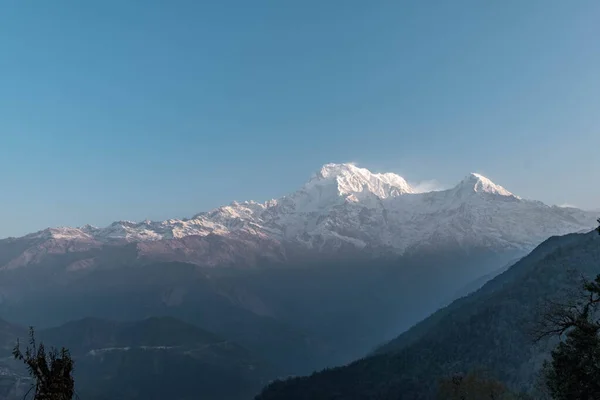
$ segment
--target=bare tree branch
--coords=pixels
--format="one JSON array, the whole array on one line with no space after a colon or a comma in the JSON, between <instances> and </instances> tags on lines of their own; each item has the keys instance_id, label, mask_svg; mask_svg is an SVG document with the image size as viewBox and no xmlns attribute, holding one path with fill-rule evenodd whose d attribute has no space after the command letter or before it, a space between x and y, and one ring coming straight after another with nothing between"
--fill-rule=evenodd
<instances>
[{"instance_id":1,"label":"bare tree branch","mask_svg":"<svg viewBox=\"0 0 600 400\"><path fill-rule=\"evenodd\" d=\"M600 275L593 281L589 281L582 275L580 276L581 284L578 289L566 296L569 300L565 301L547 300L539 310L539 319L530 332L533 338L534 343L539 343L542 339L554 336L563 337L567 332L576 327L581 327L590 323L589 319L600 304ZM597 325L599 321L594 321Z\"/></svg>"},{"instance_id":2,"label":"bare tree branch","mask_svg":"<svg viewBox=\"0 0 600 400\"><path fill-rule=\"evenodd\" d=\"M23 398L23 400L25 400L30 393L35 387L34 385L31 385L30 389L27 391Z\"/></svg>"}]
</instances>

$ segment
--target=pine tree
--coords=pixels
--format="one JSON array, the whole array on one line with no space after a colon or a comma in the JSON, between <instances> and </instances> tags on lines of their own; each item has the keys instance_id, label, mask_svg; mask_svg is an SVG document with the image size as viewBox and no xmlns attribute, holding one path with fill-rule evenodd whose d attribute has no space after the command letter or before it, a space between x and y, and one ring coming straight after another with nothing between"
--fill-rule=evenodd
<instances>
[{"instance_id":1,"label":"pine tree","mask_svg":"<svg viewBox=\"0 0 600 400\"><path fill-rule=\"evenodd\" d=\"M74 364L69 352L67 349L63 348L59 351L52 347L48 353L43 343L37 345L33 328L30 328L30 345L26 348L24 354L20 349L20 344L18 340L13 352L15 359L23 361L26 365L31 376L35 381L29 393L34 390L34 400L71 400L75 393L74 389L73 368Z\"/></svg>"}]
</instances>

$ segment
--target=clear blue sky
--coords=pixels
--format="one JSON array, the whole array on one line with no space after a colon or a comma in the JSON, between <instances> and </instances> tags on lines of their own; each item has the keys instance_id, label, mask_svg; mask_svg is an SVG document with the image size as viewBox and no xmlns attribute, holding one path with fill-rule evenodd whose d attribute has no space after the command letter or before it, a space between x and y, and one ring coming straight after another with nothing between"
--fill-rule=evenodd
<instances>
[{"instance_id":1,"label":"clear blue sky","mask_svg":"<svg viewBox=\"0 0 600 400\"><path fill-rule=\"evenodd\" d=\"M432 179L449 186L471 171L480 172L519 195L555 204L569 203L588 208L600 208L600 2L596 0L408 1L321 0L153 1L27 1L9 0L2 2L0 22L0 237L23 234L49 226L93 224L103 226L116 219L158 219L187 216L231 201L277 197L297 188L323 163L351 161L376 171L394 171L414 182Z\"/></svg>"}]
</instances>

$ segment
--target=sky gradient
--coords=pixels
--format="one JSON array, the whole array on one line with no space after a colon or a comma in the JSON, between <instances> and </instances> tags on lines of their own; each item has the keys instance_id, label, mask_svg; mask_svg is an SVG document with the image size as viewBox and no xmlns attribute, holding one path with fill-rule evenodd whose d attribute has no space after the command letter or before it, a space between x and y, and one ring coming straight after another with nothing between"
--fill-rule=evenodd
<instances>
[{"instance_id":1,"label":"sky gradient","mask_svg":"<svg viewBox=\"0 0 600 400\"><path fill-rule=\"evenodd\" d=\"M115 220L161 219L188 216L236 200L266 200L296 190L321 165L330 162L354 162L375 172L396 172L412 182L435 180L445 186L454 185L470 172L479 172L516 194L554 204L570 204L589 209L600 209L600 1L588 0L422 1L294 1L124 1L79 2L75 1L27 2L11 0L3 2L0 14L0 166L0 237L20 235L50 226L106 225Z\"/></svg>"}]
</instances>

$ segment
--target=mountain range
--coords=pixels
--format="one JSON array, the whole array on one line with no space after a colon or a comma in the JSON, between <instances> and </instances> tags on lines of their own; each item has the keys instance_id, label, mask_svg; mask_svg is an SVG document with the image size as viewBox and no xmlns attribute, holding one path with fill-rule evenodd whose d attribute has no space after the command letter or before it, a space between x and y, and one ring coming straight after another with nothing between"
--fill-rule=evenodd
<instances>
[{"instance_id":1,"label":"mountain range","mask_svg":"<svg viewBox=\"0 0 600 400\"><path fill-rule=\"evenodd\" d=\"M377 174L350 164L327 164L297 191L287 196L262 203L251 201L237 202L181 220L131 222L121 220L101 229L88 225L78 228L50 228L19 238L4 239L0 244L6 254L0 259L0 269L11 269L38 262L47 255L84 251L108 245L116 246L135 242L138 258L168 261L183 261L205 266L230 264L254 266L265 261L284 262L294 258L298 252L328 253L350 249L398 254L414 253L424 248L450 246L491 248L501 251L529 251L547 237L591 228L591 213L574 208L548 206L540 202L522 199L477 173L468 174L458 185L448 190L419 193L401 177L392 173ZM72 269L94 268L94 259L68 266ZM214 237L222 238L221 246L210 246Z\"/></svg>"},{"instance_id":2,"label":"mountain range","mask_svg":"<svg viewBox=\"0 0 600 400\"><path fill-rule=\"evenodd\" d=\"M469 174L450 190L422 192L410 186L404 178L391 173L377 174L350 164L327 164L291 195L265 202L237 202L185 219L140 222L118 221L106 227L50 228L18 238L0 239L0 316L17 324L48 328L91 317L123 323L166 315L210 332L259 356L269 367L270 378L309 373L320 368L347 363L361 357L465 293L470 293L497 275L549 237L591 230L595 225L595 213L523 199L479 174Z\"/></svg>"}]
</instances>

